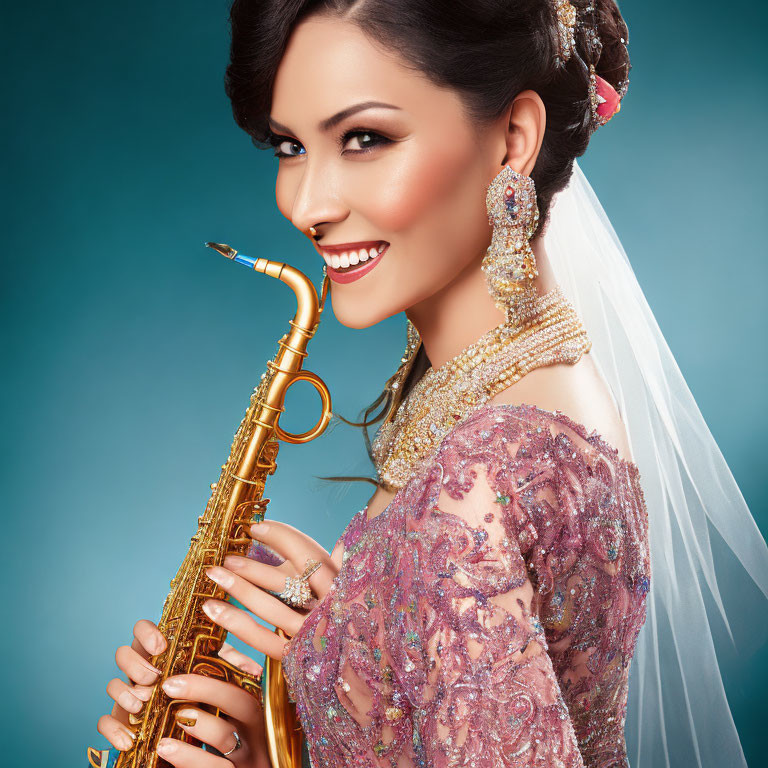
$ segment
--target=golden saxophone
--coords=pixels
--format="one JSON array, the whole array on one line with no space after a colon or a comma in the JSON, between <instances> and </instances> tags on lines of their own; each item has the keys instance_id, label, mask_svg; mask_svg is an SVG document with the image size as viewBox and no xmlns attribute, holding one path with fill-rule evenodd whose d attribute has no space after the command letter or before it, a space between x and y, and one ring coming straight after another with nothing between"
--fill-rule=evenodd
<instances>
[{"instance_id":1,"label":"golden saxophone","mask_svg":"<svg viewBox=\"0 0 768 768\"><path fill-rule=\"evenodd\" d=\"M269 499L263 496L267 476L275 472L279 442L304 443L322 434L331 417L331 399L327 386L317 375L302 369L308 343L316 331L328 290L328 277L324 278L320 300L311 281L300 271L284 263L244 256L225 244L205 243L224 256L286 283L295 291L298 306L288 332L280 339L275 359L269 361L232 442L231 451L217 482L211 485L212 492L184 560L172 580L158 626L169 642L165 651L150 659L163 673L139 716L129 715L136 734L132 750L121 752L113 768L156 768L169 765L155 753L159 739L168 736L199 744L176 724L173 709L184 706L184 702L169 699L160 684L173 674L200 673L235 683L262 700L268 749L272 768L301 768L302 734L293 703L289 700L280 662L267 657L261 679L248 675L217 656L227 632L207 618L201 606L209 598L227 599L228 595L204 575L208 567L222 564L227 554L245 555L252 540L246 533L251 524L264 518ZM287 389L296 381L309 381L322 399L322 416L313 428L299 435L285 432L278 426ZM88 759L93 768L106 768L109 752L88 748Z\"/></svg>"}]
</instances>

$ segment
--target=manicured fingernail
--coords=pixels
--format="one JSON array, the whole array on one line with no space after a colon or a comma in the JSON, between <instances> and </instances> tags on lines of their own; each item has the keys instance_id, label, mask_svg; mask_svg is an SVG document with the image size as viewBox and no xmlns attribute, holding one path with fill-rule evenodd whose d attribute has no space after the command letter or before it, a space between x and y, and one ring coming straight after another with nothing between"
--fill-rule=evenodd
<instances>
[{"instance_id":1,"label":"manicured fingernail","mask_svg":"<svg viewBox=\"0 0 768 768\"><path fill-rule=\"evenodd\" d=\"M214 582L225 588L229 588L234 584L234 576L226 570L215 566L210 568L206 571L206 575Z\"/></svg>"},{"instance_id":2,"label":"manicured fingernail","mask_svg":"<svg viewBox=\"0 0 768 768\"><path fill-rule=\"evenodd\" d=\"M197 711L190 709L183 709L175 713L175 719L178 724L187 727L194 727L197 721Z\"/></svg>"},{"instance_id":3,"label":"manicured fingernail","mask_svg":"<svg viewBox=\"0 0 768 768\"><path fill-rule=\"evenodd\" d=\"M162 757L167 757L171 755L175 752L177 748L177 744L173 740L167 739L161 739L157 746L157 753Z\"/></svg>"},{"instance_id":4,"label":"manicured fingernail","mask_svg":"<svg viewBox=\"0 0 768 768\"><path fill-rule=\"evenodd\" d=\"M261 534L266 534L269 530L269 523L265 521L261 521L263 522L256 523L251 526L251 531L252 535L257 537Z\"/></svg>"},{"instance_id":5,"label":"manicured fingernail","mask_svg":"<svg viewBox=\"0 0 768 768\"><path fill-rule=\"evenodd\" d=\"M126 734L122 732L116 734L114 738L115 738L116 746L121 750L127 750L131 749L133 745L133 740Z\"/></svg>"},{"instance_id":6,"label":"manicured fingernail","mask_svg":"<svg viewBox=\"0 0 768 768\"><path fill-rule=\"evenodd\" d=\"M224 604L218 601L207 600L202 606L205 613L214 621L219 617L224 610Z\"/></svg>"},{"instance_id":7,"label":"manicured fingernail","mask_svg":"<svg viewBox=\"0 0 768 768\"><path fill-rule=\"evenodd\" d=\"M141 659L142 664L148 669L158 674L160 674L162 670L161 670L153 665L147 660L145 659Z\"/></svg>"},{"instance_id":8,"label":"manicured fingernail","mask_svg":"<svg viewBox=\"0 0 768 768\"><path fill-rule=\"evenodd\" d=\"M129 691L125 690L119 695L117 701L122 708L128 712L137 713L142 708L142 702Z\"/></svg>"},{"instance_id":9,"label":"manicured fingernail","mask_svg":"<svg viewBox=\"0 0 768 768\"><path fill-rule=\"evenodd\" d=\"M156 635L151 638L149 642L150 647L149 650L154 654L158 654L164 650L165 644L164 639L160 636Z\"/></svg>"},{"instance_id":10,"label":"manicured fingernail","mask_svg":"<svg viewBox=\"0 0 768 768\"><path fill-rule=\"evenodd\" d=\"M228 555L230 556L225 557L224 566L229 569L234 571L242 569L247 559L232 555Z\"/></svg>"},{"instance_id":11,"label":"manicured fingernail","mask_svg":"<svg viewBox=\"0 0 768 768\"><path fill-rule=\"evenodd\" d=\"M153 687L148 687L137 685L131 690L132 695L139 699L140 701L145 702L149 701L152 694Z\"/></svg>"},{"instance_id":12,"label":"manicured fingernail","mask_svg":"<svg viewBox=\"0 0 768 768\"><path fill-rule=\"evenodd\" d=\"M171 697L177 697L184 693L187 684L177 678L168 678L162 685L164 691Z\"/></svg>"}]
</instances>

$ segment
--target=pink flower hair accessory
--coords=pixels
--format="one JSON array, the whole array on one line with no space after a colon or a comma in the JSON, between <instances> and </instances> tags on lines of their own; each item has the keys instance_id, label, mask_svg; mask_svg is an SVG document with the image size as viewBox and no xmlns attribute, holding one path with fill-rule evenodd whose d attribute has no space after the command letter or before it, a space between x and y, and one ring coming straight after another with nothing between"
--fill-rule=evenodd
<instances>
[{"instance_id":1,"label":"pink flower hair accessory","mask_svg":"<svg viewBox=\"0 0 768 768\"><path fill-rule=\"evenodd\" d=\"M611 84L596 73L594 65L590 65L590 83L589 94L592 116L595 129L607 123L621 109L621 96Z\"/></svg>"}]
</instances>

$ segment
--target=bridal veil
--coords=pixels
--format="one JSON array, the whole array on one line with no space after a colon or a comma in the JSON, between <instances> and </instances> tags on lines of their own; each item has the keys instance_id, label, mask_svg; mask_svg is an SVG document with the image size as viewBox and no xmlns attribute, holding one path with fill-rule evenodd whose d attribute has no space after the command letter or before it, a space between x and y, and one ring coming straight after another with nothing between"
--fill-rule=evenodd
<instances>
[{"instance_id":1,"label":"bridal veil","mask_svg":"<svg viewBox=\"0 0 768 768\"><path fill-rule=\"evenodd\" d=\"M625 731L631 768L691 767L712 768L747 766L723 686L719 658L724 649L733 654L735 609L751 608L754 616L764 616L768 594L768 548L668 346L641 289L624 250L599 201L577 162L568 186L555 197L544 242L555 277L576 308L593 342L591 353L611 389L627 429L633 456L638 467L648 509L651 564L651 587L647 599L647 619L639 635L632 663Z\"/></svg>"}]
</instances>

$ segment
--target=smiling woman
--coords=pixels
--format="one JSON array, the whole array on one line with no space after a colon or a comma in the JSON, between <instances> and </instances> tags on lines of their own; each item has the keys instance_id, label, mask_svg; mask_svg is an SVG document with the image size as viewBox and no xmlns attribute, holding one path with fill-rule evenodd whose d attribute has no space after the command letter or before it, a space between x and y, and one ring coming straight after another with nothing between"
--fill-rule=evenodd
<instances>
[{"instance_id":1,"label":"smiling woman","mask_svg":"<svg viewBox=\"0 0 768 768\"><path fill-rule=\"evenodd\" d=\"M749 576L768 591L768 551L685 384L607 219L576 163L595 132L617 113L628 86L627 28L614 0L484 0L472 4L416 0L236 0L231 9L232 45L226 85L236 120L259 147L273 147L277 159L276 202L280 213L309 238L330 279L334 314L346 327L364 328L403 312L408 320L407 351L362 425L382 423L370 452L377 470L375 495L348 523L331 553L285 522L254 525L250 558L233 558L207 575L245 607L212 600L205 607L210 619L282 665L313 766L536 766L628 768L627 724L632 724L633 768L685 763L694 752L699 766L745 765L721 681L703 594L726 613L707 527L713 525ZM178 767L268 766L258 706L248 707L239 690L193 675L165 683L167 695L220 708L228 717L217 719L190 703L180 726L216 751L169 739L160 743L163 759ZM130 744L129 713L139 712L156 675L145 660L166 642L155 626L140 621L133 646L117 659L135 685L111 681L116 708L99 727L118 750ZM228 648L222 653L234 665L253 670L252 661ZM252 614L283 630L287 641L258 625Z\"/></svg>"},{"instance_id":2,"label":"smiling woman","mask_svg":"<svg viewBox=\"0 0 768 768\"><path fill-rule=\"evenodd\" d=\"M320 251L337 250L340 267L359 241L382 241L389 244L373 273L365 262L356 269L366 271L366 280L345 281L331 271L331 294L336 318L349 327L366 327L410 307L414 313L429 313L429 298L440 288L454 281L487 245L488 229L482 194L498 162L499 141L483 141L467 119L458 93L435 87L427 78L417 75L389 52L375 48L357 25L332 17L320 17L297 27L286 48L275 81L269 122L292 136L280 146L290 153L280 157L276 189L278 209L301 231L313 225L321 232L316 244ZM466 343L480 335L479 324L464 336ZM503 318L485 316L485 331ZM384 105L370 104L369 94L379 94ZM306 62L309 52L314 61L308 78Z\"/></svg>"}]
</instances>

